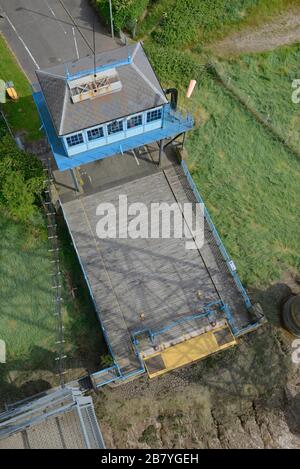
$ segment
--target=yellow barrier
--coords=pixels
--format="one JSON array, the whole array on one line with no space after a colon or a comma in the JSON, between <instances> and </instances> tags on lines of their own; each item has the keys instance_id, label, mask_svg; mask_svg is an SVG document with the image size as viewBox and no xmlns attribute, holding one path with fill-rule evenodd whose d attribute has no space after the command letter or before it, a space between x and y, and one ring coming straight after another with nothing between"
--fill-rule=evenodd
<instances>
[{"instance_id":1,"label":"yellow barrier","mask_svg":"<svg viewBox=\"0 0 300 469\"><path fill-rule=\"evenodd\" d=\"M221 350L228 348L232 346L236 345L236 341L228 325L226 324L193 338L187 340L144 358L144 362L149 376L151 378L158 376L169 371L199 360Z\"/></svg>"}]
</instances>

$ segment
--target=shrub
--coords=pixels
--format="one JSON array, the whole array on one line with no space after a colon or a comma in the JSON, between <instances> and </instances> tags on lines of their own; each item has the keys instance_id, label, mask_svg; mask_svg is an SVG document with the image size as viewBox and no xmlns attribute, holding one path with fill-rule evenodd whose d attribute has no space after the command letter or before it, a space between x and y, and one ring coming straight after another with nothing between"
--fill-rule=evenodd
<instances>
[{"instance_id":1,"label":"shrub","mask_svg":"<svg viewBox=\"0 0 300 469\"><path fill-rule=\"evenodd\" d=\"M29 220L37 209L34 205L34 195L30 188L29 182L25 182L24 175L20 171L8 173L3 183L2 188L2 193L3 197L11 215L15 216L20 220L25 222Z\"/></svg>"},{"instance_id":2,"label":"shrub","mask_svg":"<svg viewBox=\"0 0 300 469\"><path fill-rule=\"evenodd\" d=\"M132 30L136 22L141 16L146 9L149 3L149 0L113 0L112 3L114 26L115 29L118 30L125 28ZM108 0L94 0L99 12L106 20L108 22L110 21L110 17L109 4Z\"/></svg>"},{"instance_id":3,"label":"shrub","mask_svg":"<svg viewBox=\"0 0 300 469\"><path fill-rule=\"evenodd\" d=\"M169 47L157 45L153 43L145 43L145 49L154 69L162 82L167 83L174 83L177 87L181 85L185 87L187 86L191 78L197 79L203 71L203 66L195 61L191 55L185 52Z\"/></svg>"},{"instance_id":4,"label":"shrub","mask_svg":"<svg viewBox=\"0 0 300 469\"><path fill-rule=\"evenodd\" d=\"M244 10L250 7L254 7L258 4L258 0L232 0L229 2L222 0L179 0L165 12L159 30L152 32L152 36L159 44L177 46L190 43L201 42L204 38L207 42L207 36L213 32L214 37L218 31L223 25L235 23L240 20Z\"/></svg>"},{"instance_id":5,"label":"shrub","mask_svg":"<svg viewBox=\"0 0 300 469\"><path fill-rule=\"evenodd\" d=\"M27 221L32 216L35 211L35 202L37 198L42 192L44 186L42 164L37 158L30 154L19 149L16 145L14 141L9 135L5 135L0 141L0 203L5 206L12 215L23 221Z\"/></svg>"},{"instance_id":6,"label":"shrub","mask_svg":"<svg viewBox=\"0 0 300 469\"><path fill-rule=\"evenodd\" d=\"M149 447L154 446L156 445L158 441L156 429L154 426L155 425L149 425L143 432L141 436L138 441L141 443L146 443Z\"/></svg>"}]
</instances>

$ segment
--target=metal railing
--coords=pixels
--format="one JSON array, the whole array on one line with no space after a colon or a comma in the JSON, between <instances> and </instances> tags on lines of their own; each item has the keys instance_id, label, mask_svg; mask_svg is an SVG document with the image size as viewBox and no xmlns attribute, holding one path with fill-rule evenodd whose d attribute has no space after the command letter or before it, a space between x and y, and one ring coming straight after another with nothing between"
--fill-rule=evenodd
<instances>
[{"instance_id":1,"label":"metal railing","mask_svg":"<svg viewBox=\"0 0 300 469\"><path fill-rule=\"evenodd\" d=\"M239 291L243 297L245 304L247 308L251 308L252 305L249 297L245 289L242 284L240 279L236 271L235 266L233 261L230 257L224 245L214 224L211 218L202 198L188 169L186 163L182 160L181 166L192 190L196 198L199 203L203 204L204 208L204 215L207 222L214 238L219 249L226 263L228 269Z\"/></svg>"},{"instance_id":2,"label":"metal railing","mask_svg":"<svg viewBox=\"0 0 300 469\"><path fill-rule=\"evenodd\" d=\"M154 343L154 338L159 335L161 335L171 330L180 325L182 325L187 322L193 320L201 319L215 315L215 316L219 313L223 313L231 328L233 333L237 333L238 330L234 323L234 320L232 314L228 305L223 303L223 301L219 300L218 301L212 302L203 307L202 311L194 314L179 318L167 326L157 331L153 331L148 328L140 330L135 331L131 334L134 345L138 345L139 341L138 342L137 336L145 333L149 335L151 342Z\"/></svg>"}]
</instances>

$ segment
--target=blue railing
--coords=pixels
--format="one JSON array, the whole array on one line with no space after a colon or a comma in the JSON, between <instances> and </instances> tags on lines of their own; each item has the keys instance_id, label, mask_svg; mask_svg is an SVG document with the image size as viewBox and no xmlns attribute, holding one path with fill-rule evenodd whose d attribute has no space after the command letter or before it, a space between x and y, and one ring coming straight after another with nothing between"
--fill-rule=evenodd
<instances>
[{"instance_id":1,"label":"blue railing","mask_svg":"<svg viewBox=\"0 0 300 469\"><path fill-rule=\"evenodd\" d=\"M240 279L236 271L232 268L233 262L228 254L226 249L211 218L202 198L200 195L192 177L187 167L186 162L182 161L181 165L184 172L186 176L190 186L196 198L199 203L203 204L204 208L204 215L213 235L217 245L226 263L228 269L238 289L243 297L246 307L249 308L252 306L248 295L245 289L242 284Z\"/></svg>"},{"instance_id":2,"label":"blue railing","mask_svg":"<svg viewBox=\"0 0 300 469\"><path fill-rule=\"evenodd\" d=\"M215 315L216 316L218 312L220 313L224 313L225 317L231 328L234 335L238 332L238 328L235 325L234 320L232 314L228 305L223 303L220 299L219 301L212 302L203 307L202 311L191 315L180 318L174 321L170 324L160 330L154 331L148 328L143 329L135 331L131 334L134 345L137 346L139 342L136 337L144 333L148 334L151 341L153 344L155 337L171 330L174 328L191 320L203 319L203 318ZM214 309L217 307L219 309Z\"/></svg>"},{"instance_id":3,"label":"blue railing","mask_svg":"<svg viewBox=\"0 0 300 469\"><path fill-rule=\"evenodd\" d=\"M173 123L177 123L176 122L180 125L186 125L191 130L194 126L194 120L191 114L188 111L185 115L182 111L178 110L176 111L171 109L171 108L170 104L166 104L163 109L163 126L169 122Z\"/></svg>"}]
</instances>

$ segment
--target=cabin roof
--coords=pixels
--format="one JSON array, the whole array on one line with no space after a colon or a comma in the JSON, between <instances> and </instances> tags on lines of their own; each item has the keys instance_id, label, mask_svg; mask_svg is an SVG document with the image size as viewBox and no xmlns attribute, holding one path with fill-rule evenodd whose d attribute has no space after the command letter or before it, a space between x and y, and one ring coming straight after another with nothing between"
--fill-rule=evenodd
<instances>
[{"instance_id":1,"label":"cabin roof","mask_svg":"<svg viewBox=\"0 0 300 469\"><path fill-rule=\"evenodd\" d=\"M64 135L88 128L126 116L159 106L168 102L163 90L140 42L132 45L111 50L96 55L96 69L101 71L116 68L122 87L120 91L114 93L102 95L95 98L76 103L72 102L69 83L75 76L81 76L94 70L94 57L91 55L70 63L62 64L43 70L35 71L58 135Z\"/></svg>"}]
</instances>

